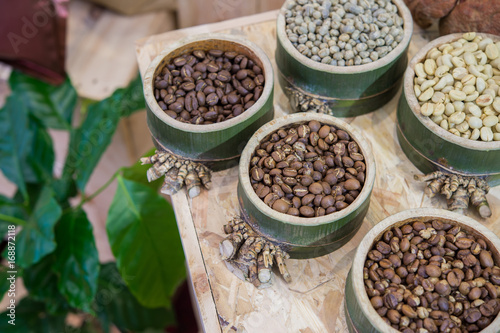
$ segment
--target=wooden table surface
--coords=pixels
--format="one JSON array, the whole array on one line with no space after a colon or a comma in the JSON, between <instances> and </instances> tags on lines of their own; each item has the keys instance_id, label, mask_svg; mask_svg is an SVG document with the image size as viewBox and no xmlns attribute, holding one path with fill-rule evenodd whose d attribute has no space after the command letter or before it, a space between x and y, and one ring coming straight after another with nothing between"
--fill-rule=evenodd
<instances>
[{"instance_id":1,"label":"wooden table surface","mask_svg":"<svg viewBox=\"0 0 500 333\"><path fill-rule=\"evenodd\" d=\"M369 210L360 229L350 242L335 252L318 258L306 260L286 260L293 282L286 284L281 277L274 275L272 288L259 290L249 283L241 281L229 272L220 257L218 246L224 235L222 227L229 219L240 212L236 194L237 180L237 166L213 174L213 189L193 199L188 198L184 190L171 197L174 207L187 261L188 269L204 331L210 332L347 332L343 300L345 279L352 262L355 249L368 230L387 216L409 208L426 207L446 208L445 198L440 197L429 199L423 195L424 183L416 182L412 176L420 173L406 157L400 148L396 136L396 111L400 93L386 105L367 115L343 119L361 130L372 146L376 163L377 173ZM276 71L274 56L276 41L275 19L278 12L273 11L244 18L169 32L140 40L135 44L141 74L145 71L150 62L165 46L187 35L210 32L221 32L244 36L258 45L267 53ZM500 218L500 185L490 191L488 198L494 216L484 221L471 209L468 214L500 235ZM436 32L425 32L415 26L409 53L410 57L431 39L437 37ZM279 117L290 112L289 103L275 79L275 116Z\"/></svg>"}]
</instances>

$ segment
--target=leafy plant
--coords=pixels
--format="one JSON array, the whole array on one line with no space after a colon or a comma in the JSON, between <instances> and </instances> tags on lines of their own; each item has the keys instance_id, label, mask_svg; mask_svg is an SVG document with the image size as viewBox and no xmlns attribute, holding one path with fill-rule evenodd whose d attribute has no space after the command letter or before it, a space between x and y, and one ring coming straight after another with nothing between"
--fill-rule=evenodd
<instances>
[{"instance_id":1,"label":"leafy plant","mask_svg":"<svg viewBox=\"0 0 500 333\"><path fill-rule=\"evenodd\" d=\"M117 90L107 99L97 102L79 98L69 79L57 88L17 72L12 72L9 82L12 91L0 113L0 171L18 188L13 198L0 194L0 236L11 235L2 256L7 259L8 267L0 266L0 295L9 292L8 271L16 271L16 277L22 277L30 295L16 302L15 327L6 320L0 320L0 332L63 332L71 330L64 323L68 313L82 313L99 319L101 329L107 333L112 323L122 331L140 331L163 328L175 322L171 308L171 298L178 285L185 277L184 258L172 208L164 198L157 194L159 183L146 183L145 168L137 163L131 167L119 169L111 179L92 195L86 195L85 188L92 173L109 144L121 118L143 108L142 83L139 76L126 88ZM118 188L109 211L107 231L116 263L100 264L91 224L82 206L103 191L116 178ZM55 156L49 129L65 130L69 133L70 141L62 175L56 178L53 171ZM81 331L94 331L87 321ZM80 112L80 124L73 117L74 112ZM8 318L5 311L0 317Z\"/></svg>"}]
</instances>

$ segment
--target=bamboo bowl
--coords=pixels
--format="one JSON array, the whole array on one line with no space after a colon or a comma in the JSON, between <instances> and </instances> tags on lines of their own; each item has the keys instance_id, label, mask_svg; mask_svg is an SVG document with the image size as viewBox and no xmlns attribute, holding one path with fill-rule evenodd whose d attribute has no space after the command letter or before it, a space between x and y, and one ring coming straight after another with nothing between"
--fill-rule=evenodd
<instances>
[{"instance_id":1,"label":"bamboo bowl","mask_svg":"<svg viewBox=\"0 0 500 333\"><path fill-rule=\"evenodd\" d=\"M462 33L443 36L429 43L414 56L405 72L403 93L400 98L397 113L397 134L401 148L413 164L424 173L439 169L450 171L464 175L479 176L485 177L489 184L493 186L500 184L500 142L496 141L488 142L476 141L459 137L445 130L433 122L429 117L423 116L420 112L420 106L414 92L414 85L413 80L415 76L414 66L423 60L428 52L433 48L448 42L457 40L462 37ZM499 36L481 33L477 34L495 40L500 40Z\"/></svg>"},{"instance_id":2,"label":"bamboo bowl","mask_svg":"<svg viewBox=\"0 0 500 333\"><path fill-rule=\"evenodd\" d=\"M238 198L242 214L247 220L251 226L265 236L284 245L286 250L292 258L309 258L321 256L331 252L341 247L351 239L359 228L368 209L375 176L375 163L371 148L360 132L344 122L328 115L312 113L298 113L276 119L266 124L255 133L249 141L242 154L239 166ZM306 123L312 120L316 120L327 125L332 125L347 132L358 144L365 158L366 170L366 176L364 185L359 195L349 206L342 210L325 216L308 218L288 215L274 210L265 204L257 195L251 185L249 172L249 168L251 156L260 142L269 134L281 128Z\"/></svg>"},{"instance_id":3,"label":"bamboo bowl","mask_svg":"<svg viewBox=\"0 0 500 333\"><path fill-rule=\"evenodd\" d=\"M410 12L402 0L393 0L403 20L404 37L397 47L388 54L372 63L345 67L319 63L301 54L293 45L288 38L285 31L286 22L284 14L285 10L284 4L279 13L277 20L277 40L276 59L279 82L285 93L291 88L305 95L319 100L327 104L334 116L341 117L353 117L373 111L385 105L398 92L408 61L407 51L413 31L413 20Z\"/></svg>"},{"instance_id":4,"label":"bamboo bowl","mask_svg":"<svg viewBox=\"0 0 500 333\"><path fill-rule=\"evenodd\" d=\"M452 212L445 210L430 208L419 208L404 211L388 217L380 222L369 231L362 240L355 253L353 263L347 277L344 298L347 323L349 328L349 332L379 333L397 333L398 331L387 324L378 314L371 304L365 289L363 277L363 269L367 255L373 244L380 239L385 232L395 226L401 226L408 223L408 221L416 219L425 223L437 218L452 224L460 226L464 230L476 236L480 236L484 238L490 249L496 263L500 263L500 239L486 227L471 218ZM491 333L497 332L500 325L500 316L497 316L487 328L480 332Z\"/></svg>"},{"instance_id":5,"label":"bamboo bowl","mask_svg":"<svg viewBox=\"0 0 500 333\"><path fill-rule=\"evenodd\" d=\"M234 161L238 159L245 144L252 134L261 126L272 119L274 114L273 103L273 95L274 83L272 66L266 54L256 45L242 38L223 34L203 34L192 37L188 37L172 44L153 60L143 77L147 114L147 122L155 146L159 149L167 151L198 162L205 162L218 169L234 166ZM204 125L198 125L182 123L168 116L159 106L154 97L154 82L155 78L165 65L178 56L197 50L207 51L212 49L220 49L224 51L235 51L248 57L261 67L265 78L264 88L261 96L254 105L238 116L219 123Z\"/></svg>"}]
</instances>

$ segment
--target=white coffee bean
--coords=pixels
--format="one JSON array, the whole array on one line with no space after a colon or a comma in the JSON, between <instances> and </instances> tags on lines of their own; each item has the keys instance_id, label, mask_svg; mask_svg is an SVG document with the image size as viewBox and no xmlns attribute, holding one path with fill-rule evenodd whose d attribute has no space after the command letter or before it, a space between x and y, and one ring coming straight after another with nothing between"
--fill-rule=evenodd
<instances>
[{"instance_id":1,"label":"white coffee bean","mask_svg":"<svg viewBox=\"0 0 500 333\"><path fill-rule=\"evenodd\" d=\"M463 133L461 137L466 139L470 139L471 135L471 131L470 130L466 131L465 133Z\"/></svg>"},{"instance_id":2,"label":"white coffee bean","mask_svg":"<svg viewBox=\"0 0 500 333\"><path fill-rule=\"evenodd\" d=\"M480 93L482 93L486 87L486 83L484 79L480 78L477 78L476 81L476 90Z\"/></svg>"},{"instance_id":3,"label":"white coffee bean","mask_svg":"<svg viewBox=\"0 0 500 333\"><path fill-rule=\"evenodd\" d=\"M478 129L482 127L482 120L478 117L472 116L474 117L470 117L468 122L470 127L470 128L474 129Z\"/></svg>"},{"instance_id":4,"label":"white coffee bean","mask_svg":"<svg viewBox=\"0 0 500 333\"><path fill-rule=\"evenodd\" d=\"M480 136L482 141L493 141L493 133L490 127L482 127L480 130Z\"/></svg>"},{"instance_id":5,"label":"white coffee bean","mask_svg":"<svg viewBox=\"0 0 500 333\"><path fill-rule=\"evenodd\" d=\"M463 47L464 51L467 52L473 52L477 51L478 47L478 44L476 43L465 43Z\"/></svg>"},{"instance_id":6,"label":"white coffee bean","mask_svg":"<svg viewBox=\"0 0 500 333\"><path fill-rule=\"evenodd\" d=\"M466 96L466 95L463 91L457 90L451 90L449 94L451 100L454 101L461 101L465 100Z\"/></svg>"},{"instance_id":7,"label":"white coffee bean","mask_svg":"<svg viewBox=\"0 0 500 333\"><path fill-rule=\"evenodd\" d=\"M467 74L467 75L463 77L460 81L464 86L467 85L472 85L474 86L476 82L476 78L475 76L471 74Z\"/></svg>"},{"instance_id":8,"label":"white coffee bean","mask_svg":"<svg viewBox=\"0 0 500 333\"><path fill-rule=\"evenodd\" d=\"M432 115L434 111L434 104L432 103L424 103L421 107L421 114L428 117Z\"/></svg>"},{"instance_id":9,"label":"white coffee bean","mask_svg":"<svg viewBox=\"0 0 500 333\"><path fill-rule=\"evenodd\" d=\"M422 83L420 88L422 91L426 91L428 88L432 87L437 84L436 83L434 80L426 80L426 81Z\"/></svg>"},{"instance_id":10,"label":"white coffee bean","mask_svg":"<svg viewBox=\"0 0 500 333\"><path fill-rule=\"evenodd\" d=\"M441 116L433 116L430 118L432 121L438 125L444 120L444 118L441 114Z\"/></svg>"},{"instance_id":11,"label":"white coffee bean","mask_svg":"<svg viewBox=\"0 0 500 333\"><path fill-rule=\"evenodd\" d=\"M490 94L483 94L484 95L480 95L476 100L476 104L481 107L484 107L489 105L493 103L493 101L494 97ZM486 93L486 89L485 92Z\"/></svg>"},{"instance_id":12,"label":"white coffee bean","mask_svg":"<svg viewBox=\"0 0 500 333\"><path fill-rule=\"evenodd\" d=\"M465 133L466 132L469 130L469 125L467 121L463 121L462 123L458 124L455 128L461 132L461 133Z\"/></svg>"},{"instance_id":13,"label":"white coffee bean","mask_svg":"<svg viewBox=\"0 0 500 333\"><path fill-rule=\"evenodd\" d=\"M449 67L445 65L440 65L435 71L435 76L439 78L440 78L447 74L450 70L450 68Z\"/></svg>"},{"instance_id":14,"label":"white coffee bean","mask_svg":"<svg viewBox=\"0 0 500 333\"><path fill-rule=\"evenodd\" d=\"M449 127L448 122L448 121L444 119L440 122L439 126L440 124L440 128L441 127L446 130L448 130Z\"/></svg>"},{"instance_id":15,"label":"white coffee bean","mask_svg":"<svg viewBox=\"0 0 500 333\"><path fill-rule=\"evenodd\" d=\"M462 123L465 119L466 116L464 112L456 112L450 116L448 120L448 121L450 124L454 124L456 125Z\"/></svg>"},{"instance_id":16,"label":"white coffee bean","mask_svg":"<svg viewBox=\"0 0 500 333\"><path fill-rule=\"evenodd\" d=\"M418 98L421 102L425 102L431 99L434 93L434 89L433 88L429 88L423 92L422 93Z\"/></svg>"},{"instance_id":17,"label":"white coffee bean","mask_svg":"<svg viewBox=\"0 0 500 333\"><path fill-rule=\"evenodd\" d=\"M474 116L480 118L482 113L481 109L475 104L470 103L472 104L467 108L467 112L468 112Z\"/></svg>"},{"instance_id":18,"label":"white coffee bean","mask_svg":"<svg viewBox=\"0 0 500 333\"><path fill-rule=\"evenodd\" d=\"M433 96L432 98L432 102L437 103L444 103L446 99L446 95L442 92L440 91L436 91Z\"/></svg>"},{"instance_id":19,"label":"white coffee bean","mask_svg":"<svg viewBox=\"0 0 500 333\"><path fill-rule=\"evenodd\" d=\"M429 75L434 75L437 68L437 65L434 59L426 59L424 63L424 68L425 72Z\"/></svg>"},{"instance_id":20,"label":"white coffee bean","mask_svg":"<svg viewBox=\"0 0 500 333\"><path fill-rule=\"evenodd\" d=\"M436 116L441 116L443 115L445 111L445 107L443 103L441 102L439 102L435 104L434 107L433 115Z\"/></svg>"},{"instance_id":21,"label":"white coffee bean","mask_svg":"<svg viewBox=\"0 0 500 333\"><path fill-rule=\"evenodd\" d=\"M486 38L484 39L480 42L478 44L479 49L483 51L484 51L487 45L493 44L493 42L490 38Z\"/></svg>"},{"instance_id":22,"label":"white coffee bean","mask_svg":"<svg viewBox=\"0 0 500 333\"><path fill-rule=\"evenodd\" d=\"M421 94L420 86L416 85L414 87L414 92L416 97L417 97L418 99Z\"/></svg>"},{"instance_id":23,"label":"white coffee bean","mask_svg":"<svg viewBox=\"0 0 500 333\"><path fill-rule=\"evenodd\" d=\"M450 67L448 68L453 68L454 66L451 60L452 59L452 55L450 54L444 54L442 57L442 61L443 65Z\"/></svg>"},{"instance_id":24,"label":"white coffee bean","mask_svg":"<svg viewBox=\"0 0 500 333\"><path fill-rule=\"evenodd\" d=\"M476 87L473 85L466 85L462 88L462 92L463 92L467 95L469 95L475 92L476 92Z\"/></svg>"},{"instance_id":25,"label":"white coffee bean","mask_svg":"<svg viewBox=\"0 0 500 333\"><path fill-rule=\"evenodd\" d=\"M457 67L464 67L466 66L465 62L462 58L456 57L452 57L451 61L454 66Z\"/></svg>"},{"instance_id":26,"label":"white coffee bean","mask_svg":"<svg viewBox=\"0 0 500 333\"><path fill-rule=\"evenodd\" d=\"M464 60L467 65L477 65L477 60L475 56L470 52L465 52L463 56Z\"/></svg>"},{"instance_id":27,"label":"white coffee bean","mask_svg":"<svg viewBox=\"0 0 500 333\"><path fill-rule=\"evenodd\" d=\"M470 137L471 140L478 140L480 136L480 131L477 127L476 129L473 129L473 130Z\"/></svg>"},{"instance_id":28,"label":"white coffee bean","mask_svg":"<svg viewBox=\"0 0 500 333\"><path fill-rule=\"evenodd\" d=\"M471 102L476 100L479 96L479 92L476 91L471 94L469 96L468 94L465 100L467 102Z\"/></svg>"},{"instance_id":29,"label":"white coffee bean","mask_svg":"<svg viewBox=\"0 0 500 333\"><path fill-rule=\"evenodd\" d=\"M444 112L446 116L449 116L455 112L456 112L453 104L452 103L449 103L445 104L445 112Z\"/></svg>"},{"instance_id":30,"label":"white coffee bean","mask_svg":"<svg viewBox=\"0 0 500 333\"><path fill-rule=\"evenodd\" d=\"M463 38L468 41L472 41L476 37L476 33L474 32L468 32L463 34Z\"/></svg>"},{"instance_id":31,"label":"white coffee bean","mask_svg":"<svg viewBox=\"0 0 500 333\"><path fill-rule=\"evenodd\" d=\"M490 127L492 127L498 124L498 117L493 115L489 115L482 120L483 126Z\"/></svg>"},{"instance_id":32,"label":"white coffee bean","mask_svg":"<svg viewBox=\"0 0 500 333\"><path fill-rule=\"evenodd\" d=\"M456 112L463 112L465 108L465 104L463 102L459 101L455 101L454 103L453 101L453 105Z\"/></svg>"},{"instance_id":33,"label":"white coffee bean","mask_svg":"<svg viewBox=\"0 0 500 333\"><path fill-rule=\"evenodd\" d=\"M427 75L424 69L424 64L420 63L419 63L415 65L415 71L416 75L420 78L425 78Z\"/></svg>"}]
</instances>

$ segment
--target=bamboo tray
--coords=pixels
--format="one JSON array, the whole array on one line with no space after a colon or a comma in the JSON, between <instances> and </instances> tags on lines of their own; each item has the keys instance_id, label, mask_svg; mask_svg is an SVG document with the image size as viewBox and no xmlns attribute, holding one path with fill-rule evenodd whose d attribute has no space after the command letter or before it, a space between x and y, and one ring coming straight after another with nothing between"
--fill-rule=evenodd
<instances>
[{"instance_id":1,"label":"bamboo tray","mask_svg":"<svg viewBox=\"0 0 500 333\"><path fill-rule=\"evenodd\" d=\"M420 173L406 157L399 146L396 134L396 112L400 91L387 105L367 115L343 119L362 132L372 146L377 168L377 172L369 209L360 229L350 242L331 254L314 259L304 260L288 260L287 265L293 280L291 284L287 284L280 278L274 278L273 287L259 291L250 283L243 282L229 272L220 257L218 245L224 236L222 225L240 211L236 194L238 175L238 166L215 173L212 178L213 188L210 192L202 191L201 195L189 200L184 189L172 197L178 225L184 248L190 278L203 330L210 333L215 332L346 332L343 297L346 277L352 263L354 251L361 240L370 228L388 216L409 208L426 207L446 208L446 202L442 196L430 199L423 195L424 184L413 180L413 175ZM167 45L182 37L196 33L219 32L245 36L264 50L272 61L275 72L276 24L277 10L244 18L169 32L140 40L135 44L140 69L143 74L151 61ZM490 191L488 198L494 216L482 221L472 209L468 214L488 227L496 234L500 235L500 219L500 185ZM430 40L437 37L437 32L424 32L416 25L408 53L410 58ZM289 105L276 79L275 84L275 118L289 112Z\"/></svg>"}]
</instances>

